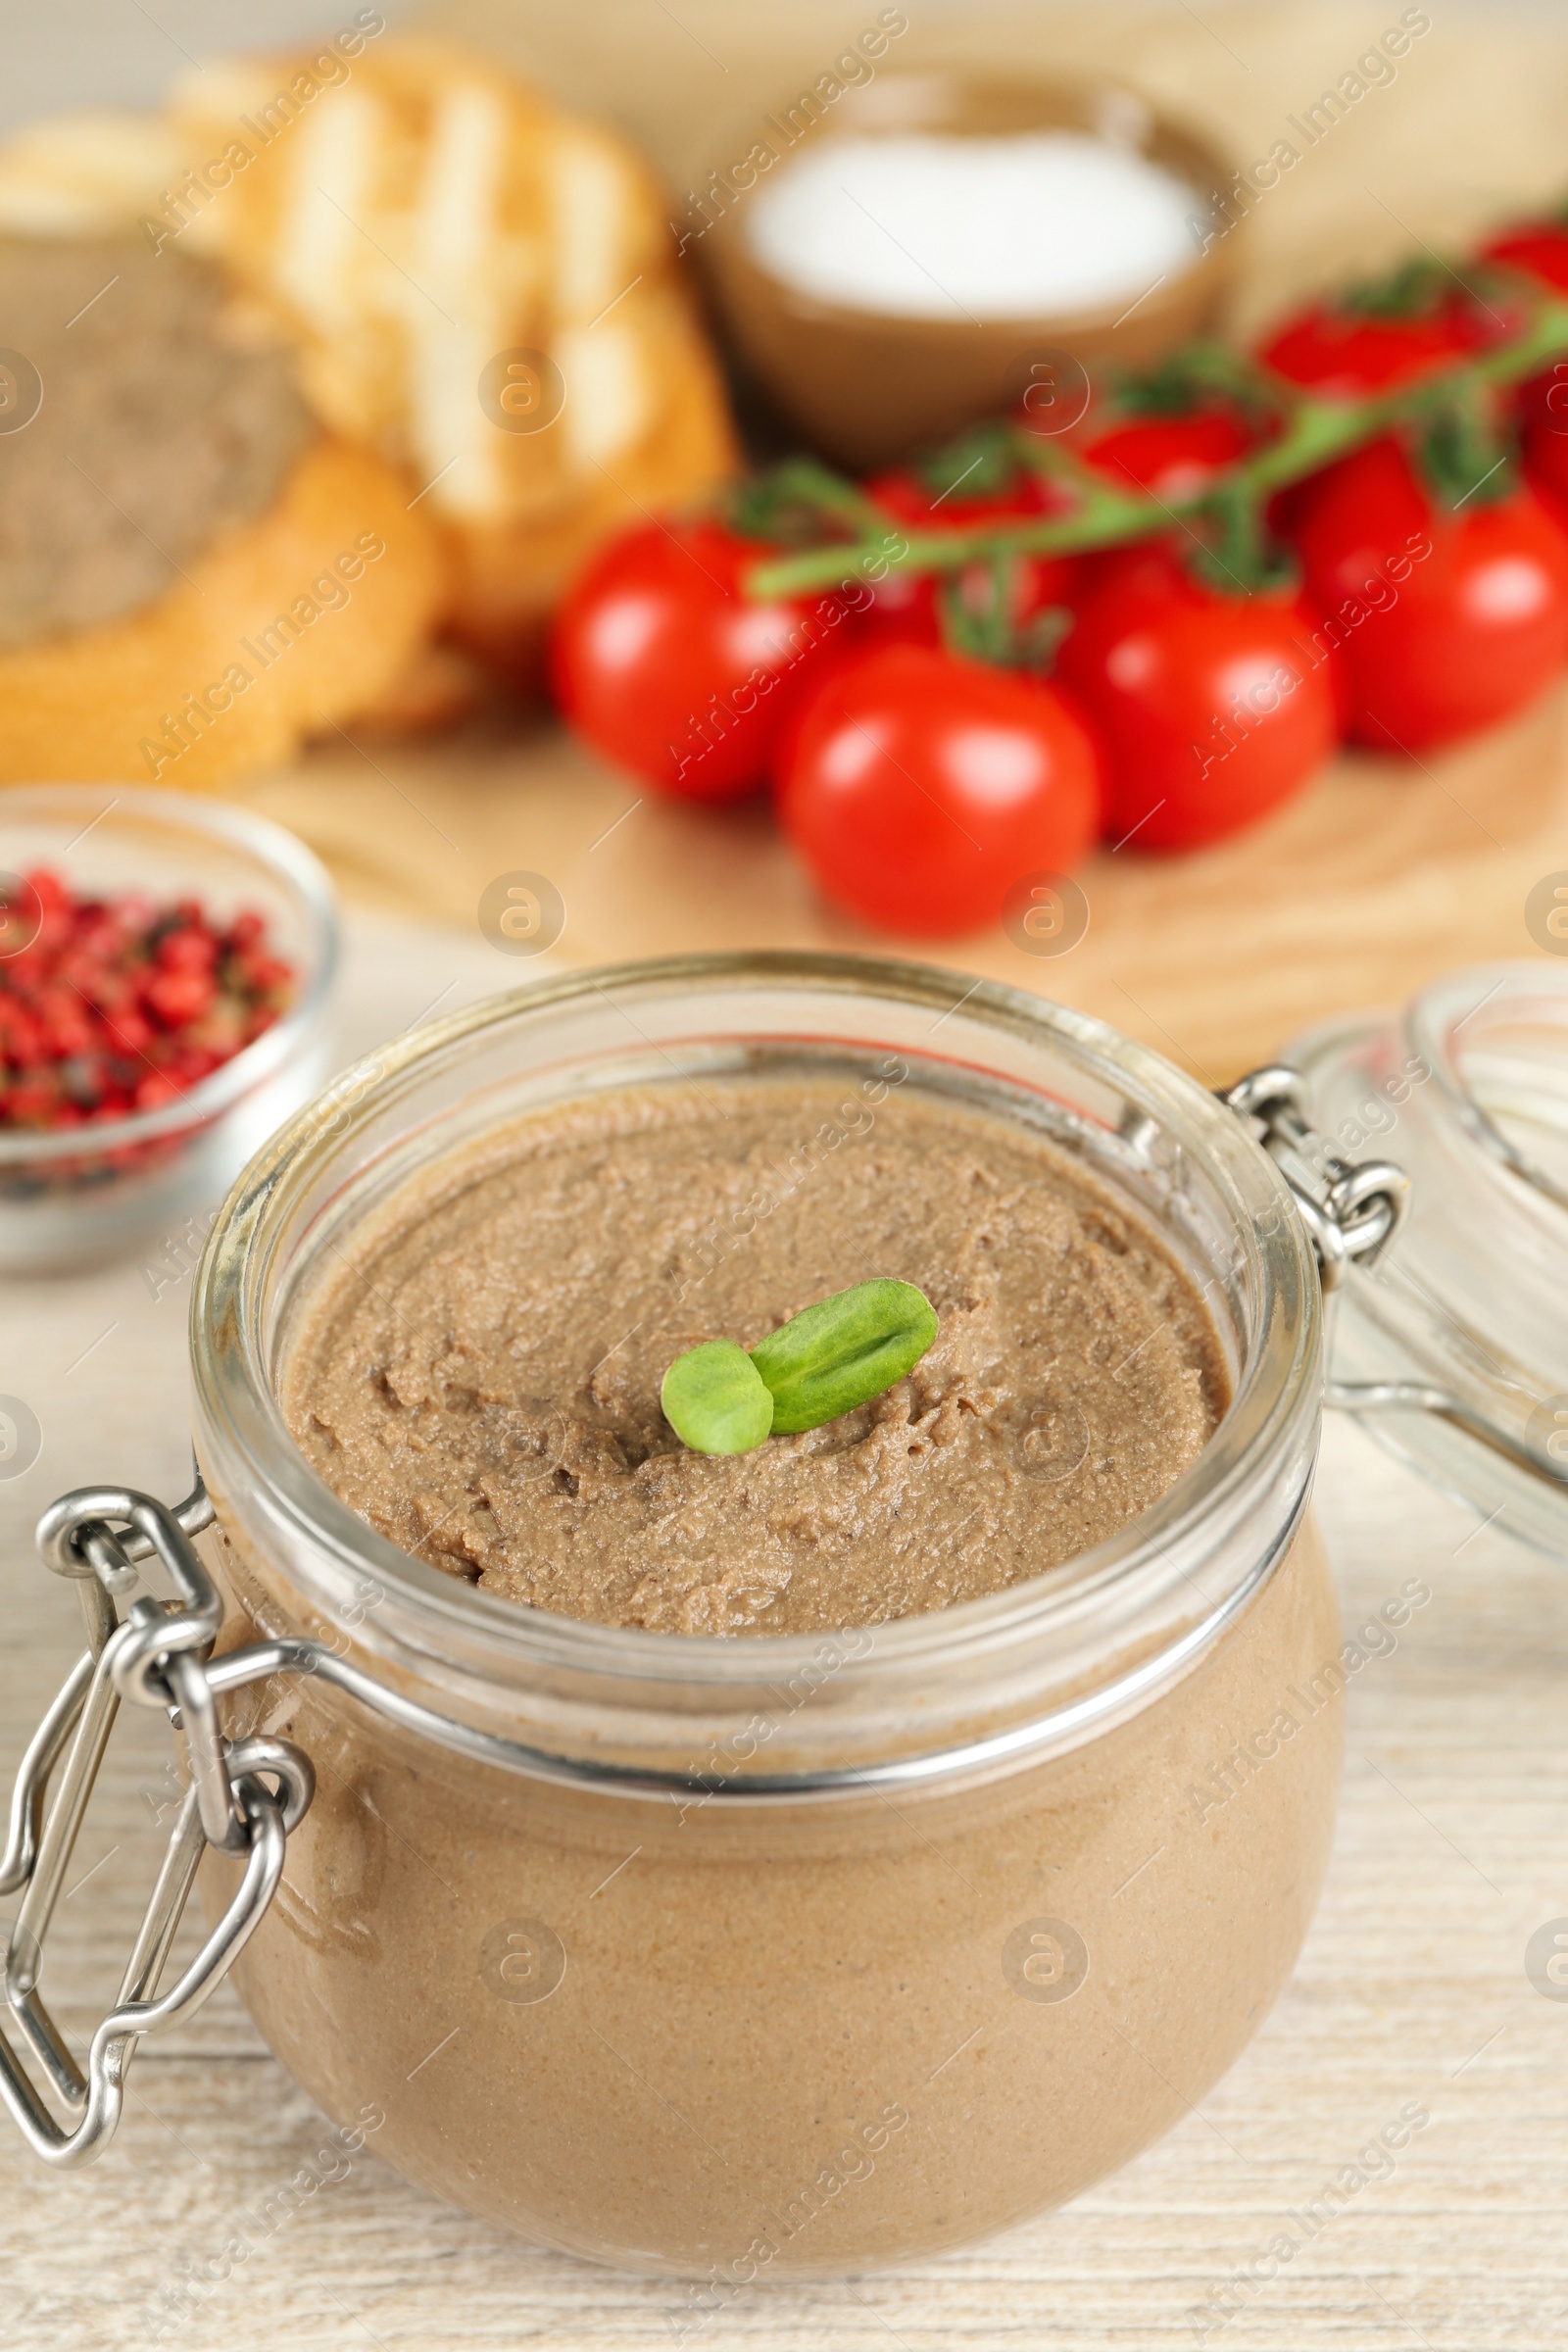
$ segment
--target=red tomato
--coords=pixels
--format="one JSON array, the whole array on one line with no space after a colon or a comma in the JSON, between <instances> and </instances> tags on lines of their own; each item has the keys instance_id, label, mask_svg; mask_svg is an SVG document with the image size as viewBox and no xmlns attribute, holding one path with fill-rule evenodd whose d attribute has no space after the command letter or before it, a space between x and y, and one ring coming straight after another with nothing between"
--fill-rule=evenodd
<instances>
[{"instance_id":1,"label":"red tomato","mask_svg":"<svg viewBox=\"0 0 1568 2352\"><path fill-rule=\"evenodd\" d=\"M1520 436L1520 453L1525 479L1558 526L1568 529L1568 362L1557 362L1549 372L1530 379L1518 388L1515 405Z\"/></svg>"},{"instance_id":2,"label":"red tomato","mask_svg":"<svg viewBox=\"0 0 1568 2352\"><path fill-rule=\"evenodd\" d=\"M752 602L741 588L748 569L778 551L709 522L642 527L612 542L579 577L557 616L551 646L552 690L568 720L595 748L660 790L706 803L734 799L762 783L790 686L818 660L842 613L842 601L832 596Z\"/></svg>"},{"instance_id":3,"label":"red tomato","mask_svg":"<svg viewBox=\"0 0 1568 2352\"><path fill-rule=\"evenodd\" d=\"M801 687L788 693L774 743L773 770L776 775L790 765L799 725L825 684L883 646L911 643L939 650L945 642L939 597L950 575L920 574L894 564L880 581L852 584L846 599L846 623L804 676ZM896 468L870 478L863 487L897 522L913 530L966 530L1067 512L1071 500L1049 482L1020 469L1005 490L969 497L944 494L911 468ZM1047 610L1065 603L1076 572L1077 558L1023 557L1014 574L1010 623L1019 630ZM972 612L980 612L992 590L983 565L978 564L958 574L959 596Z\"/></svg>"},{"instance_id":4,"label":"red tomato","mask_svg":"<svg viewBox=\"0 0 1568 2352\"><path fill-rule=\"evenodd\" d=\"M1311 600L1344 634L1343 655L1350 685L1352 737L1383 751L1437 746L1493 724L1540 695L1568 661L1568 538L1527 486L1489 501L1478 496L1452 514L1436 506L1397 444L1384 439L1355 453L1307 484L1293 531Z\"/></svg>"},{"instance_id":5,"label":"red tomato","mask_svg":"<svg viewBox=\"0 0 1568 2352\"><path fill-rule=\"evenodd\" d=\"M1100 814L1099 761L1094 741L1062 696L1020 675L913 644L875 650L822 687L801 721L789 764L778 777L778 807L784 827L826 896L855 914L887 929L932 936L974 930L998 919L1009 888L1027 872L1070 870L1093 845Z\"/></svg>"},{"instance_id":6,"label":"red tomato","mask_svg":"<svg viewBox=\"0 0 1568 2352\"><path fill-rule=\"evenodd\" d=\"M1108 793L1107 832L1115 843L1135 835L1139 850L1185 850L1216 841L1261 817L1300 789L1332 752L1338 731L1328 666L1310 643L1311 621L1290 594L1220 595L1190 576L1172 554L1161 549L1086 599L1059 657L1059 675L1086 711L1104 748Z\"/></svg>"},{"instance_id":7,"label":"red tomato","mask_svg":"<svg viewBox=\"0 0 1568 2352\"><path fill-rule=\"evenodd\" d=\"M926 638L911 625L906 631L892 624L884 614L867 625L859 618L840 631L838 638L809 668L800 690L791 693L786 701L774 739L769 770L775 782L792 768L802 728L831 685L836 686L846 674L858 670L872 654L897 645L921 645L932 651L940 651L940 633L934 608L931 614L932 635Z\"/></svg>"},{"instance_id":8,"label":"red tomato","mask_svg":"<svg viewBox=\"0 0 1568 2352\"><path fill-rule=\"evenodd\" d=\"M1215 478L1247 453L1255 437L1235 410L1209 405L1183 415L1155 415L1129 417L1078 445L1078 455L1118 487L1144 491L1170 505L1201 496Z\"/></svg>"},{"instance_id":9,"label":"red tomato","mask_svg":"<svg viewBox=\"0 0 1568 2352\"><path fill-rule=\"evenodd\" d=\"M922 472L904 467L887 470L866 480L865 492L900 520L918 526L966 530L1003 517L1024 518L1063 513L1069 501L1048 477L1021 466L1004 487L965 493L961 472L951 486L928 480Z\"/></svg>"},{"instance_id":10,"label":"red tomato","mask_svg":"<svg viewBox=\"0 0 1568 2352\"><path fill-rule=\"evenodd\" d=\"M964 532L998 523L1040 518L1068 511L1069 499L1042 476L1021 469L1004 491L962 496L961 481L951 492L933 486L912 469L897 468L866 481L865 491L898 521L912 530ZM915 577L895 568L872 591L873 605L855 618L856 635L868 649L872 642L915 642L935 646L942 642L936 582L930 575ZM1064 603L1073 575L1072 558L1025 556L1019 560L1011 619L1020 626L1049 607ZM976 601L988 590L980 567L960 575L960 590Z\"/></svg>"},{"instance_id":11,"label":"red tomato","mask_svg":"<svg viewBox=\"0 0 1568 2352\"><path fill-rule=\"evenodd\" d=\"M1454 362L1488 341L1486 314L1456 293L1417 311L1381 313L1352 309L1330 300L1315 303L1293 315L1259 350L1259 359L1275 372L1329 399L1359 399L1392 390Z\"/></svg>"},{"instance_id":12,"label":"red tomato","mask_svg":"<svg viewBox=\"0 0 1568 2352\"><path fill-rule=\"evenodd\" d=\"M1481 248L1481 258L1502 263L1556 290L1568 290L1568 221L1546 220L1520 224L1496 236Z\"/></svg>"},{"instance_id":13,"label":"red tomato","mask_svg":"<svg viewBox=\"0 0 1568 2352\"><path fill-rule=\"evenodd\" d=\"M1568 529L1568 361L1558 361L1550 370L1520 385L1516 398L1516 413L1519 418L1521 456L1527 480L1557 523Z\"/></svg>"},{"instance_id":14,"label":"red tomato","mask_svg":"<svg viewBox=\"0 0 1568 2352\"><path fill-rule=\"evenodd\" d=\"M1154 416L1127 419L1078 445L1078 455L1120 489L1148 492L1169 506L1199 496L1251 446L1254 437L1234 410L1208 406L1182 416ZM1136 579L1151 563L1161 577L1168 562L1163 531L1159 538L1086 553L1077 559L1074 607L1117 581Z\"/></svg>"},{"instance_id":15,"label":"red tomato","mask_svg":"<svg viewBox=\"0 0 1568 2352\"><path fill-rule=\"evenodd\" d=\"M1520 386L1516 398L1525 472L1556 520L1568 524L1568 363L1561 363ZM1483 250L1483 257L1514 268L1555 293L1568 291L1568 223L1548 221L1523 224L1494 238Z\"/></svg>"},{"instance_id":16,"label":"red tomato","mask_svg":"<svg viewBox=\"0 0 1568 2352\"><path fill-rule=\"evenodd\" d=\"M1386 312L1361 310L1326 298L1294 314L1259 350L1258 358L1278 373L1326 399L1360 400L1390 392L1452 365L1480 347L1494 323L1477 304L1456 291L1438 291L1417 308L1395 307ZM1277 531L1290 534L1306 486L1298 482L1282 492L1270 507L1270 521ZM1312 478L1314 483L1334 478L1339 460Z\"/></svg>"}]
</instances>

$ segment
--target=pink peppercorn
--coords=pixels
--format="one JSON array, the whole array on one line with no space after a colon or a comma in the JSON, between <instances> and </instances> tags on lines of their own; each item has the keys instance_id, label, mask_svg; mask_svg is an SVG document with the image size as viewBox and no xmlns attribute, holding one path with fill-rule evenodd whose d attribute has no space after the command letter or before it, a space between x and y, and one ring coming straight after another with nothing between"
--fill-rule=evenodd
<instances>
[{"instance_id":1,"label":"pink peppercorn","mask_svg":"<svg viewBox=\"0 0 1568 2352\"><path fill-rule=\"evenodd\" d=\"M138 894L112 900L74 894L57 873L37 868L0 906L0 1129L71 1129L174 1102L273 1023L294 996L295 968L270 949L267 918L251 907L220 924L191 898L159 908Z\"/></svg>"}]
</instances>

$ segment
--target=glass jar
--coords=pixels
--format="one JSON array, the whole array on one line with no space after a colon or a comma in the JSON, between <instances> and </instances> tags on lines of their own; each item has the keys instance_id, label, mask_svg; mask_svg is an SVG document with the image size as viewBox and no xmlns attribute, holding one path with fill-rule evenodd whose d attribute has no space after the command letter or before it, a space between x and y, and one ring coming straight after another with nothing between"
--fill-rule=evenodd
<instances>
[{"instance_id":1,"label":"glass jar","mask_svg":"<svg viewBox=\"0 0 1568 2352\"><path fill-rule=\"evenodd\" d=\"M1306 1081L1315 1127L1332 1150L1387 1149L1411 1179L1411 1209L1396 1246L1370 1266L1351 1267L1337 1296L1331 1397L1362 1416L1372 1433L1434 1480L1537 1547L1568 1556L1568 970L1558 963L1519 962L1459 970L1420 993L1403 1012L1337 1020L1309 1033L1289 1054Z\"/></svg>"},{"instance_id":2,"label":"glass jar","mask_svg":"<svg viewBox=\"0 0 1568 2352\"><path fill-rule=\"evenodd\" d=\"M276 1897L237 1965L241 1992L275 2053L332 2117L379 2116L374 2147L408 2177L452 2201L566 2252L700 2279L686 2333L756 2280L844 2274L962 2244L1081 2191L1188 2112L1250 2037L1293 1966L1328 1855L1340 1760L1341 1633L1330 1574L1305 1512L1319 1439L1321 1300L1312 1249L1281 1173L1232 1111L1152 1053L1080 1013L933 970L844 957L700 957L554 980L412 1032L344 1076L263 1150L226 1202L199 1272L192 1312L196 1445L219 1520L203 1544L228 1611L209 1679L235 1738L295 1740L316 1763L316 1801L289 1839ZM382 1541L307 1467L275 1401L299 1306L360 1222L433 1159L521 1112L622 1085L714 1085L752 1071L834 1076L872 1118L894 1085L1052 1136L1152 1219L1209 1298L1229 1360L1234 1401L1206 1450L1155 1507L1092 1551L1033 1582L937 1613L823 1637L679 1638L538 1613L459 1583ZM236 1644L313 1642L319 1671L248 1680ZM231 1901L237 1861L208 1852L208 1903Z\"/></svg>"}]
</instances>

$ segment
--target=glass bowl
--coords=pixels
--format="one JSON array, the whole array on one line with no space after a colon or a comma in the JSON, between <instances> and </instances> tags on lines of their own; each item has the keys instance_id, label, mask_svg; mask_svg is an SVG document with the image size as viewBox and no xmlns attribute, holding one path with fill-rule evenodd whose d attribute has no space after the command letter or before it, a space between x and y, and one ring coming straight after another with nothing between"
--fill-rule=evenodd
<instances>
[{"instance_id":1,"label":"glass bowl","mask_svg":"<svg viewBox=\"0 0 1568 2352\"><path fill-rule=\"evenodd\" d=\"M78 894L144 894L158 904L192 896L220 920L253 908L267 919L270 943L298 975L295 999L269 1030L172 1102L69 1131L0 1130L0 1272L56 1272L122 1256L215 1213L234 1176L276 1126L317 1090L330 1067L332 1040L329 1005L339 952L333 889L322 865L293 835L264 818L220 804L105 784L18 786L0 790L0 867L7 878L46 865Z\"/></svg>"}]
</instances>

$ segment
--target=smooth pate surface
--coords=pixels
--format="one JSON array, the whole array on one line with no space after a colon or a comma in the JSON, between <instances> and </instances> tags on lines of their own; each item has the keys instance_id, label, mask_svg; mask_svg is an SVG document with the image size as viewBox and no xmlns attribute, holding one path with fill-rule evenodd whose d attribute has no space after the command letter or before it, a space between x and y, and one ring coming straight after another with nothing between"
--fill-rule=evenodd
<instances>
[{"instance_id":1,"label":"smooth pate surface","mask_svg":"<svg viewBox=\"0 0 1568 2352\"><path fill-rule=\"evenodd\" d=\"M430 1169L375 1216L306 1302L284 1370L282 1407L316 1471L378 1532L414 1554L519 1603L601 1622L693 1634L800 1633L883 1621L971 1598L1036 1575L1105 1538L1160 1496L1203 1447L1228 1400L1223 1353L1203 1301L1149 1227L1044 1138L901 1086L850 1080L723 1079L605 1095L522 1120ZM659 1384L673 1356L706 1338L757 1339L813 1300L876 1274L918 1284L942 1321L937 1342L906 1381L838 1422L729 1458L686 1451L661 1415Z\"/></svg>"}]
</instances>

